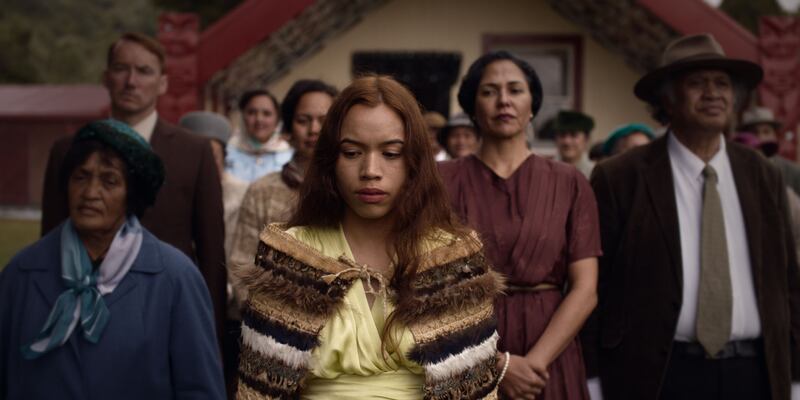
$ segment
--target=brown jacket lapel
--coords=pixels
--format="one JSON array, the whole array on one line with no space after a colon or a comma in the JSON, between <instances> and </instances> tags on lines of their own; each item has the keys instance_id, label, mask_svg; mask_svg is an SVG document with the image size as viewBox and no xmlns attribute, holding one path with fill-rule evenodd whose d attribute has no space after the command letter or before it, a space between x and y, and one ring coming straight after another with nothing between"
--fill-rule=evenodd
<instances>
[{"instance_id":1,"label":"brown jacket lapel","mask_svg":"<svg viewBox=\"0 0 800 400\"><path fill-rule=\"evenodd\" d=\"M169 140L173 137L175 132L159 118L154 128L150 142L154 152L161 155L163 157L169 155L167 153L172 150L169 145Z\"/></svg>"},{"instance_id":2,"label":"brown jacket lapel","mask_svg":"<svg viewBox=\"0 0 800 400\"><path fill-rule=\"evenodd\" d=\"M665 256L670 258L674 276L680 287L682 287L682 259L680 243L680 237L677 208L670 160L667 148L667 139L666 135L654 142L640 167L654 209L658 219L658 223L669 251Z\"/></svg>"},{"instance_id":3,"label":"brown jacket lapel","mask_svg":"<svg viewBox=\"0 0 800 400\"><path fill-rule=\"evenodd\" d=\"M727 147L728 155L736 186L745 225L752 271L757 296L762 287L763 279L761 275L762 261L762 217L760 213L762 201L768 201L761 196L765 194L759 189L763 187L758 174L754 172L753 164L749 163L746 156L742 154L743 150L728 142Z\"/></svg>"}]
</instances>

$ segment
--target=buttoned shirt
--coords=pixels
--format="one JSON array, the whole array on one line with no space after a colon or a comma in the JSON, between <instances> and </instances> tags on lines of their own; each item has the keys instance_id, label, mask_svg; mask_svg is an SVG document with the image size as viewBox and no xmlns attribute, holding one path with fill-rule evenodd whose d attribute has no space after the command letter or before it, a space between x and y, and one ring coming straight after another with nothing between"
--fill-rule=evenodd
<instances>
[{"instance_id":1,"label":"buttoned shirt","mask_svg":"<svg viewBox=\"0 0 800 400\"><path fill-rule=\"evenodd\" d=\"M138 133L149 143L151 140L158 117L157 111L153 110L147 117L140 121L136 124L131 127Z\"/></svg>"},{"instance_id":2,"label":"buttoned shirt","mask_svg":"<svg viewBox=\"0 0 800 400\"><path fill-rule=\"evenodd\" d=\"M668 137L668 152L672 171L675 197L678 212L683 281L682 304L674 340L683 341L696 341L696 320L700 274L701 226L704 178L702 172L706 163L684 146L671 131ZM716 172L718 176L717 188L721 202L724 220L731 280L733 307L730 340L754 339L761 336L761 325L757 305L745 225L735 181L726 150L725 140L721 134L719 149L708 163Z\"/></svg>"},{"instance_id":3,"label":"buttoned shirt","mask_svg":"<svg viewBox=\"0 0 800 400\"><path fill-rule=\"evenodd\" d=\"M679 222L683 283L682 304L674 339L680 341L696 341L696 316L700 271L700 243L703 178L702 173L705 163L687 148L670 132L667 139ZM722 205L731 277L733 304L731 333L730 340L752 339L761 336L760 316L758 312L744 220L736 186L726 149L725 139L721 136L719 149L709 163L715 170L718 176L718 190ZM600 378L586 380L591 400L603 400ZM800 400L800 383L792 381L791 400Z\"/></svg>"}]
</instances>

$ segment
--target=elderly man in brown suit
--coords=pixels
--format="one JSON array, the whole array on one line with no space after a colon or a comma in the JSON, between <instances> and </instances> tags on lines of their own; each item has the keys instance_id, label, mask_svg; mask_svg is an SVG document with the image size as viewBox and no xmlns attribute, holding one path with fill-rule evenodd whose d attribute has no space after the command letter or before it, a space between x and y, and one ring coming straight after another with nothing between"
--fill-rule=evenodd
<instances>
[{"instance_id":1,"label":"elderly man in brown suit","mask_svg":"<svg viewBox=\"0 0 800 400\"><path fill-rule=\"evenodd\" d=\"M650 104L656 117L670 128L664 137L597 165L591 180L598 201L604 257L600 260L599 309L582 336L588 372L600 376L589 381L590 388L600 385L605 399L760 399L789 400L800 377L800 277L787 214L785 189L778 170L753 150L726 140L724 134L744 96L762 79L762 68L750 62L727 58L718 43L709 34L678 38L664 51L661 66L643 77L635 86L635 95Z\"/></svg>"},{"instance_id":2,"label":"elderly man in brown suit","mask_svg":"<svg viewBox=\"0 0 800 400\"><path fill-rule=\"evenodd\" d=\"M126 33L110 45L103 80L111 99L111 117L128 124L148 141L165 165L166 179L153 207L149 208L140 222L160 239L178 248L195 261L204 277L213 302L218 337L221 337L225 315L226 281L222 200L220 180L208 140L190 133L159 118L156 111L156 103L159 96L167 91L167 77L163 71L165 54L160 44L152 38L136 33ZM65 193L57 184L61 165L72 138L65 137L54 144L49 157L44 184L42 207L42 235L59 225L68 215Z\"/></svg>"}]
</instances>

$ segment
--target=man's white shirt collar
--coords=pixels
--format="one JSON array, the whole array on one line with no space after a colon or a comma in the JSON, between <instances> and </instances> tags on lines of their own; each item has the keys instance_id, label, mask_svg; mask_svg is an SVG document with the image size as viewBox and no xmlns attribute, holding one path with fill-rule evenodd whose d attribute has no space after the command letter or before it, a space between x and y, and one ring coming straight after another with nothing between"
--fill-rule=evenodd
<instances>
[{"instance_id":1,"label":"man's white shirt collar","mask_svg":"<svg viewBox=\"0 0 800 400\"><path fill-rule=\"evenodd\" d=\"M707 164L676 138L674 132L669 132L668 137L668 150L670 154L678 162L674 164L681 172L695 180L703 181L702 172ZM724 136L720 134L719 149L714 155L708 163L719 173L726 165L726 144Z\"/></svg>"},{"instance_id":2,"label":"man's white shirt collar","mask_svg":"<svg viewBox=\"0 0 800 400\"><path fill-rule=\"evenodd\" d=\"M155 109L152 113L138 123L132 126L133 130L135 130L140 135L149 143L153 134L158 118L157 110L156 112Z\"/></svg>"}]
</instances>

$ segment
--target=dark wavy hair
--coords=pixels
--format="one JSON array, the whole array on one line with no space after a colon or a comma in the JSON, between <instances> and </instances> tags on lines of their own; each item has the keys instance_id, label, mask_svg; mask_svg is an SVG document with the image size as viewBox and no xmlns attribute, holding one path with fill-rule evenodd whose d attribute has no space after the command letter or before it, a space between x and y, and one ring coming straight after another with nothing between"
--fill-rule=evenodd
<instances>
[{"instance_id":1,"label":"dark wavy hair","mask_svg":"<svg viewBox=\"0 0 800 400\"><path fill-rule=\"evenodd\" d=\"M479 85L487 66L492 63L498 61L507 60L513 62L523 73L525 77L532 96L531 109L532 115L536 115L541 107L543 96L543 92L541 83L537 73L527 62L517 57L506 51L496 51L485 54L472 63L463 79L458 92L458 100L459 104L466 114L474 121L476 98Z\"/></svg>"},{"instance_id":2,"label":"dark wavy hair","mask_svg":"<svg viewBox=\"0 0 800 400\"><path fill-rule=\"evenodd\" d=\"M253 89L245 92L241 95L237 104L240 111L244 111L244 110L253 98L260 96L267 96L272 101L278 117L279 119L281 115L280 112L281 109L280 104L276 97L270 92L264 89Z\"/></svg>"},{"instance_id":3,"label":"dark wavy hair","mask_svg":"<svg viewBox=\"0 0 800 400\"><path fill-rule=\"evenodd\" d=\"M291 133L293 120L295 115L297 106L304 95L308 93L317 92L328 94L331 98L335 98L338 94L338 90L333 86L326 83L320 80L313 80L305 79L296 81L292 86L284 98L281 108L281 118L284 122L282 126L282 132L287 133Z\"/></svg>"},{"instance_id":4,"label":"dark wavy hair","mask_svg":"<svg viewBox=\"0 0 800 400\"><path fill-rule=\"evenodd\" d=\"M406 138L402 152L407 170L407 178L394 203L396 217L391 230L393 241L391 245L397 258L390 284L396 295L395 301L396 307L384 329L384 338L394 320L406 324L410 323L412 284L417 272L422 244L428 235L440 229L466 240L470 240L468 230L461 225L453 214L430 147L429 138L419 105L409 90L390 77L372 75L356 79L336 98L323 125L310 166L300 189L300 204L287 226L315 226L336 227L342 219L347 205L337 189L336 174L336 164L340 154L340 139L343 122L349 110L356 105L371 107L384 105L393 111L402 119Z\"/></svg>"}]
</instances>

